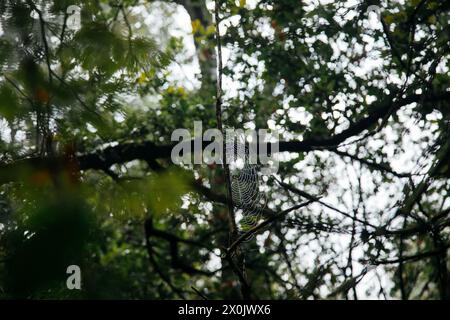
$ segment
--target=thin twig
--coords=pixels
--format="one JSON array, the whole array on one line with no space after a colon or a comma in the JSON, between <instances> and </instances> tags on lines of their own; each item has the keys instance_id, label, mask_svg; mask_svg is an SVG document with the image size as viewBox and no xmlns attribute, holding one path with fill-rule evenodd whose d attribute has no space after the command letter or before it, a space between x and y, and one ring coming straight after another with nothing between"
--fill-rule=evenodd
<instances>
[{"instance_id":1,"label":"thin twig","mask_svg":"<svg viewBox=\"0 0 450 320\"><path fill-rule=\"evenodd\" d=\"M191 289L197 294L204 300L209 300L208 298L197 289L193 286L191 286Z\"/></svg>"},{"instance_id":2,"label":"thin twig","mask_svg":"<svg viewBox=\"0 0 450 320\"><path fill-rule=\"evenodd\" d=\"M445 245L440 249L438 250L433 250L409 256L403 256L403 258L394 259L388 260L390 259L382 260L370 261L366 261L362 260L362 262L368 263L373 265L377 265L396 264L402 262L411 262L416 261L435 256L444 252L449 248L450 248L450 243Z\"/></svg>"},{"instance_id":3,"label":"thin twig","mask_svg":"<svg viewBox=\"0 0 450 320\"><path fill-rule=\"evenodd\" d=\"M253 227L237 238L237 240L233 242L227 250L228 255L232 254L241 243L261 230L272 223L282 218L292 211L306 206L315 201L310 200L301 204L296 205L281 212L271 217L257 225Z\"/></svg>"},{"instance_id":4,"label":"thin twig","mask_svg":"<svg viewBox=\"0 0 450 320\"><path fill-rule=\"evenodd\" d=\"M353 216L348 213L334 207L320 200L320 197L314 196L307 193L292 186L281 181L274 176L273 177L278 184L279 184L284 188L298 195L314 202L317 202L322 205L336 212L337 212L346 217L356 221L364 225L377 229L377 227L367 222Z\"/></svg>"}]
</instances>

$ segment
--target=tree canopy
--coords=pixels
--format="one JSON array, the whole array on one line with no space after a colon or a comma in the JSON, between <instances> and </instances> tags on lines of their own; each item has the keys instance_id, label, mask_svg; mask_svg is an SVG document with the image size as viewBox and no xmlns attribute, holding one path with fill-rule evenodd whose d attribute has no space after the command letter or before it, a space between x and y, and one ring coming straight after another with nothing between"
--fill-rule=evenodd
<instances>
[{"instance_id":1,"label":"tree canopy","mask_svg":"<svg viewBox=\"0 0 450 320\"><path fill-rule=\"evenodd\" d=\"M363 1L291 0L179 0L169 1L133 0L5 0L0 2L0 298L141 299L367 299L449 299L450 155L450 2L434 0ZM227 166L174 164L170 156L174 145L171 136L175 129L186 128L194 135L194 121L201 121L204 128L269 129L279 133L278 171L267 176L255 171L253 179L235 181ZM233 182L258 194L258 202L251 203L252 223L246 225L243 207L231 192ZM79 265L82 276L82 290L67 289L67 266Z\"/></svg>"}]
</instances>

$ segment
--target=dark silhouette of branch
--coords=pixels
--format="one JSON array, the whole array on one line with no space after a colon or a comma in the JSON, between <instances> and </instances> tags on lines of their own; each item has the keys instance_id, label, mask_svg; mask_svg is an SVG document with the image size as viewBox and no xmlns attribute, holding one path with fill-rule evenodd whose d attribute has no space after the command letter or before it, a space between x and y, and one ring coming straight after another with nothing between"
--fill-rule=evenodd
<instances>
[{"instance_id":1,"label":"dark silhouette of branch","mask_svg":"<svg viewBox=\"0 0 450 320\"><path fill-rule=\"evenodd\" d=\"M150 141L143 142L128 142L113 146L86 154L78 155L77 158L80 170L88 170L90 169L101 170L114 164L119 164L137 160L165 159L170 158L172 149L175 144L162 145L158 145ZM291 152L306 152L322 148L330 148L335 149L337 145L347 139L360 133L374 124L386 114L390 108L390 103L383 102L379 107L374 109L368 116L350 126L349 128L340 133L327 138L312 138L301 141L280 141L279 146L280 152L288 151ZM42 169L45 168L51 169L57 159L49 158L29 158L0 165L0 184L20 180L20 177L15 173L18 168L24 167L33 168L37 166ZM410 103L424 101L432 102L445 101L450 100L450 91L438 94L430 95L411 95L396 102L397 108ZM194 145L194 141L187 141L192 145ZM203 143L203 148L207 145Z\"/></svg>"},{"instance_id":2,"label":"dark silhouette of branch","mask_svg":"<svg viewBox=\"0 0 450 320\"><path fill-rule=\"evenodd\" d=\"M437 272L437 277L439 292L441 300L448 300L449 294L448 281L447 258L447 251L445 248L444 242L438 231L433 232L433 240L434 246L439 253L434 257L434 261L436 266Z\"/></svg>"},{"instance_id":3,"label":"dark silhouette of branch","mask_svg":"<svg viewBox=\"0 0 450 320\"><path fill-rule=\"evenodd\" d=\"M377 227L352 215L334 207L320 200L320 198L316 196L311 195L308 193L304 191L298 189L277 179L275 176L274 178L277 182L279 184L284 188L287 190L292 192L298 195L314 202L317 202L326 207L345 216L346 217L358 222L364 225L369 226L376 229Z\"/></svg>"},{"instance_id":4,"label":"dark silhouette of branch","mask_svg":"<svg viewBox=\"0 0 450 320\"><path fill-rule=\"evenodd\" d=\"M303 203L284 210L277 214L271 217L257 225L251 228L247 231L241 235L231 244L227 250L227 255L231 255L242 242L264 229L265 227L282 218L292 211L307 206L314 201L308 201Z\"/></svg>"},{"instance_id":5,"label":"dark silhouette of branch","mask_svg":"<svg viewBox=\"0 0 450 320\"><path fill-rule=\"evenodd\" d=\"M177 294L180 298L184 300L185 298L181 290L174 286L169 276L168 276L163 272L155 259L153 249L149 240L150 236L150 235L146 226L145 225L144 231L145 229L145 242L149 260L155 270L164 282L169 286L171 290Z\"/></svg>"},{"instance_id":6,"label":"dark silhouette of branch","mask_svg":"<svg viewBox=\"0 0 450 320\"><path fill-rule=\"evenodd\" d=\"M374 106L369 112L368 116L352 124L346 129L341 132L330 137L316 138L309 138L302 141L288 141L280 142L279 147L280 151L301 152L305 152L317 149L325 149L330 148L334 149L349 138L359 134L375 125L379 120L384 118L388 115L398 110L403 106L413 103L425 102L429 103L441 101L446 101L450 100L450 92L442 92L444 93L428 94L412 94L394 101L393 100L397 94L394 93L382 100L378 106Z\"/></svg>"},{"instance_id":7,"label":"dark silhouette of branch","mask_svg":"<svg viewBox=\"0 0 450 320\"><path fill-rule=\"evenodd\" d=\"M335 149L334 149L329 150L341 156L350 158L376 170L389 173L397 177L402 178L408 178L412 175L408 173L399 173L392 169L389 165L377 163L363 158L360 158L354 155L350 154L346 152Z\"/></svg>"},{"instance_id":8,"label":"dark silhouette of branch","mask_svg":"<svg viewBox=\"0 0 450 320\"><path fill-rule=\"evenodd\" d=\"M370 261L362 260L363 263L368 263L373 265L377 265L396 264L402 262L402 263L407 262L412 262L421 260L438 255L450 248L450 243L449 243L445 245L444 245L438 250L433 250L408 256L403 256L402 258L392 259L380 260L376 260Z\"/></svg>"},{"instance_id":9,"label":"dark silhouette of branch","mask_svg":"<svg viewBox=\"0 0 450 320\"><path fill-rule=\"evenodd\" d=\"M204 300L209 300L208 298L197 289L193 286L191 286L191 289L197 294Z\"/></svg>"},{"instance_id":10,"label":"dark silhouette of branch","mask_svg":"<svg viewBox=\"0 0 450 320\"><path fill-rule=\"evenodd\" d=\"M399 259L400 261L398 267L398 276L399 284L401 295L401 299L403 300L407 300L407 296L403 274L404 270L403 260L404 246L404 236L400 234L399 245ZM403 225L403 230L406 226L406 215L404 218Z\"/></svg>"},{"instance_id":11,"label":"dark silhouette of branch","mask_svg":"<svg viewBox=\"0 0 450 320\"><path fill-rule=\"evenodd\" d=\"M157 229L153 227L152 219L148 218L145 222L145 229L146 237L149 238L153 236L163 239L169 242L172 267L180 270L186 273L191 275L198 274L209 276L214 275L217 271L213 272L209 271L200 270L189 265L185 263L180 259L179 252L178 243L183 243L203 248L211 249L203 244L198 242L187 239L183 239L164 231Z\"/></svg>"}]
</instances>

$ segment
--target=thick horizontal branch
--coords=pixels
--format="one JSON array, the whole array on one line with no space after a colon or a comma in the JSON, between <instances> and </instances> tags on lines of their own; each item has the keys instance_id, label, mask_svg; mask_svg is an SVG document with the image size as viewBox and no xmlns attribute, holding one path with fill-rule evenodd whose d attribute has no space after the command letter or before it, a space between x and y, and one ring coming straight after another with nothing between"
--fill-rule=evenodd
<instances>
[{"instance_id":1,"label":"thick horizontal branch","mask_svg":"<svg viewBox=\"0 0 450 320\"><path fill-rule=\"evenodd\" d=\"M419 102L423 100L428 102L445 101L450 101L450 92L444 92L444 93L432 95L412 95L394 102L387 100L383 102L366 117L353 124L347 129L339 133L326 138L310 138L303 141L281 141L279 144L279 152L306 152L317 149L326 148L335 148L347 139L357 135L373 126L380 119L398 109L402 106L415 102ZM135 142L125 143L110 147L90 153L76 156L76 161L80 170L87 170L91 169L104 170L115 164L120 164L136 160L153 161L157 159L166 159L170 158L173 147L176 143L164 145L158 145L152 142L148 141L146 142ZM1 165L0 166L0 184L20 180L24 177L21 173L30 170L48 170L53 171L57 168L64 167L67 157L63 156L59 158L28 158ZM191 151L194 146L194 141L190 141L191 145Z\"/></svg>"},{"instance_id":2,"label":"thick horizontal branch","mask_svg":"<svg viewBox=\"0 0 450 320\"><path fill-rule=\"evenodd\" d=\"M280 151L303 152L310 151L316 149L337 148L338 146L349 138L356 136L364 131L369 129L377 124L378 120L382 119L396 112L403 106L413 103L425 102L430 103L441 101L450 101L450 91L437 94L423 94L419 95L415 94L410 95L405 98L401 98L396 101L392 101L395 94L388 97L381 101L379 105L375 107L369 112L368 116L354 123L341 132L330 137L309 138L302 141L294 141L280 142L279 147Z\"/></svg>"},{"instance_id":3,"label":"thick horizontal branch","mask_svg":"<svg viewBox=\"0 0 450 320\"><path fill-rule=\"evenodd\" d=\"M77 156L80 170L97 169L101 169L108 168L113 165L129 162L135 160L144 160L148 161L158 159L170 157L173 145L157 145L152 142L145 142L141 143L127 143L114 146L108 147L103 150L85 155Z\"/></svg>"},{"instance_id":4,"label":"thick horizontal branch","mask_svg":"<svg viewBox=\"0 0 450 320\"><path fill-rule=\"evenodd\" d=\"M437 229L440 230L444 229L450 226L450 220L444 216L439 215L439 218L434 218L427 222L415 225L407 228L396 230L389 230L385 228L379 228L376 232L369 234L375 236L399 236L406 237L418 234L424 234L430 232ZM448 216L449 212L445 212L446 216Z\"/></svg>"},{"instance_id":5,"label":"thick horizontal branch","mask_svg":"<svg viewBox=\"0 0 450 320\"><path fill-rule=\"evenodd\" d=\"M394 264L406 262L412 262L421 260L435 256L440 254L444 252L450 248L450 244L448 244L441 248L441 249L424 252L409 256L405 256L401 258L393 259L380 260L370 261L362 261L373 265L379 265Z\"/></svg>"}]
</instances>

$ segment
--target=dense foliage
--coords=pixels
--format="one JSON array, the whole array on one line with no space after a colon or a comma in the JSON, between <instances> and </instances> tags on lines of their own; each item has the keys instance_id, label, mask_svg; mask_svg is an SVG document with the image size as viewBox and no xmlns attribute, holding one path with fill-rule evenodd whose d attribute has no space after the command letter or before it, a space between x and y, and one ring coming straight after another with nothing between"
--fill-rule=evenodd
<instances>
[{"instance_id":1,"label":"dense foliage","mask_svg":"<svg viewBox=\"0 0 450 320\"><path fill-rule=\"evenodd\" d=\"M251 239L228 251L233 238L227 204L226 180L221 165L176 166L171 162L171 133L178 128L194 129L194 121L202 121L204 128L216 128L216 43L213 1L187 0L165 1L125 0L2 0L0 9L0 298L139 298L154 299L197 298L354 299L360 298L443 299L449 298L448 253L450 198L450 75L450 2L435 0L364 1L274 0L219 0L224 83L223 122L228 128L269 128L280 133L280 166L277 174L261 177L259 188L265 199L259 228ZM82 274L82 290L66 289L66 267L79 264ZM81 26L69 28L71 4L80 7Z\"/></svg>"}]
</instances>

